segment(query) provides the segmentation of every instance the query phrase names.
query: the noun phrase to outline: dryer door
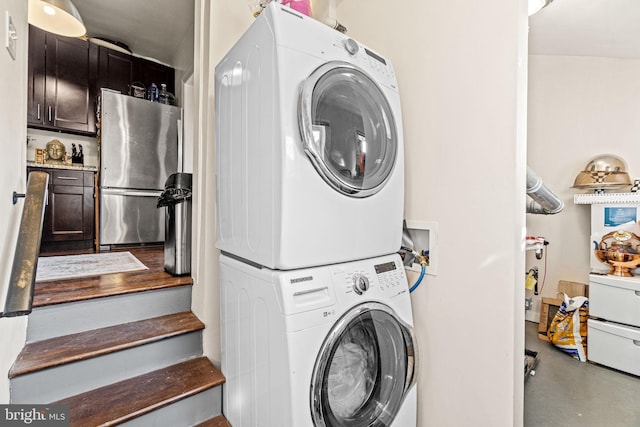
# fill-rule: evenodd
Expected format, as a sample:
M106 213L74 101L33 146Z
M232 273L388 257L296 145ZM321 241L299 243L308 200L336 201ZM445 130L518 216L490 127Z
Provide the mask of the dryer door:
M349 63L341 62L331 62L323 65L314 71L302 84L298 106L299 124L304 149L318 172L333 188L342 193L354 197L367 197L379 191L390 177L396 162L398 147L398 134L392 110L386 97L378 85L363 71Z
M399 410L406 394L415 382L415 341L411 327L404 323L391 308L383 304L371 302L356 306L341 318L333 328L325 341L317 358L312 376L311 393L311 409L314 425L318 427L375 427L390 426Z

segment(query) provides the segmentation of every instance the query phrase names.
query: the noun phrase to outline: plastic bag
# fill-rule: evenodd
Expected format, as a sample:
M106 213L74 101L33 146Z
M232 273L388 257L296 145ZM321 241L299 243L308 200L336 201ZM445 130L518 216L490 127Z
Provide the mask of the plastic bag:
M549 327L547 333L551 343L563 351L582 362L587 362L587 330L588 308L588 298L581 296L571 298L564 294L564 300Z

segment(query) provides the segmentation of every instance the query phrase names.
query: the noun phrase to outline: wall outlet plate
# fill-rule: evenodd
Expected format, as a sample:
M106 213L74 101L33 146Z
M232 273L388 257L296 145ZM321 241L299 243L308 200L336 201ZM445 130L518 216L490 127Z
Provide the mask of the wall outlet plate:
M14 61L16 57L17 34L16 28L10 15L8 11L5 11L5 46Z
M531 297L529 298L525 298L525 310L531 310L533 307L533 298Z

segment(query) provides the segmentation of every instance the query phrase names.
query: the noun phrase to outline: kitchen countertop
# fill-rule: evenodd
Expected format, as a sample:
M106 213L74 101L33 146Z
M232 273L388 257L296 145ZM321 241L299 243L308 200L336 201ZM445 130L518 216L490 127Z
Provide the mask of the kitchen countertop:
M90 171L97 172L98 170L97 166L72 164L63 164L41 163L37 163L33 161L27 161L27 167L35 167L55 169L62 169L77 170Z

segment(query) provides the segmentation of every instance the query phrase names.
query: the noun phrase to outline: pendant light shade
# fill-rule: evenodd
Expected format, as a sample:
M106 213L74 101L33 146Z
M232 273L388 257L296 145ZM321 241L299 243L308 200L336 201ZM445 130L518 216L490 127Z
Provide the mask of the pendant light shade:
M528 16L530 16L538 12L552 2L554 0L528 0Z
M29 0L28 19L29 23L46 31L64 36L73 37L79 37L86 34L86 28L80 15L71 0Z

